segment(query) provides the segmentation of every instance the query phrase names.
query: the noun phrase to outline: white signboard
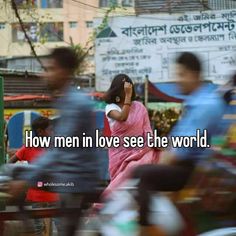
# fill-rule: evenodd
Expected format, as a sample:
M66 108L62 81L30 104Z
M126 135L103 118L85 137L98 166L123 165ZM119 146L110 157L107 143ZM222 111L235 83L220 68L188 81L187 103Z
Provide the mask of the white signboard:
M115 17L110 19L108 27L99 34L96 40L96 50L95 54L96 72L96 89L99 91L104 91L108 89L111 81L116 74L123 73L127 74L136 82L142 82L147 74L151 82L158 82L171 81L175 80L174 69L174 62L177 55L181 52L188 51L196 53L202 57L204 68L204 78L221 84L227 81L235 66L236 58L236 11L225 10L223 11L209 11L201 13L190 13L183 15L160 15ZM101 19L98 19L95 25L99 25Z

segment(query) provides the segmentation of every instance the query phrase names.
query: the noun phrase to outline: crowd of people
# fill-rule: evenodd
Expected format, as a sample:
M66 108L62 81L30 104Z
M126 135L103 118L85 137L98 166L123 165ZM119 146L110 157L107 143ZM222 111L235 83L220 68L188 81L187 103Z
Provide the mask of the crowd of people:
M110 183L100 196L100 200L106 198L127 180L138 180L137 191L135 198L140 207L139 217L140 231L140 236L162 235L157 227L151 224L148 217L151 192L162 191L178 191L183 189L193 172L196 165L201 158L207 158L208 149L195 146L189 147L169 147L165 149L156 149L146 146L146 134L154 132L152 128L157 129L160 136L195 136L197 128L203 135L203 130L207 129L209 138L215 134L226 107L227 103L221 93L214 91L209 91L202 81L202 65L198 57L192 53L184 52L176 59L177 69L176 76L178 85L183 94L187 96L184 106L183 112L175 109L169 109L162 111L148 111L142 103L135 100L136 97L132 80L128 75L122 74L115 76L105 97L107 105L105 111L109 124L112 136L116 136L121 140L125 137L144 137L145 145L141 148L109 147L109 165ZM74 236L78 227L78 222L81 215L80 206L98 193L99 186L99 160L95 145L88 148L56 148L52 146L46 150L25 150L25 146L9 161L26 160L32 164L32 169L26 169L14 180L10 184L9 194L15 198L28 190L27 198L35 203L42 202L35 194L44 194L49 197L49 193L37 192L39 182L74 183L68 187L56 185L45 188L41 185L39 190L46 190L52 192L53 203L59 201L64 208L70 209L59 223L60 227L59 235L66 236ZM78 61L74 52L67 48L56 48L49 56L46 66L47 70L45 77L54 98L55 106L60 112L60 117L51 135L69 137L77 136L83 139L83 134L94 138L95 129L93 103L86 95L77 91L71 84L75 69L78 67ZM42 228L40 222L36 221L35 235L42 235ZM49 135L39 127L35 129L39 135Z

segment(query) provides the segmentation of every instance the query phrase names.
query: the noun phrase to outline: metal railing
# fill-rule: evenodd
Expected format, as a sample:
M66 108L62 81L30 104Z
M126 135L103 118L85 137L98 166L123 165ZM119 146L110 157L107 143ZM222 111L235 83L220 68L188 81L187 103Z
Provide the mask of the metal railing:
M190 0L192 1L186 0L136 0L135 3L135 10L137 14L141 14L162 13L180 13L188 11L198 11L211 10L232 9L236 8L236 1L232 0Z

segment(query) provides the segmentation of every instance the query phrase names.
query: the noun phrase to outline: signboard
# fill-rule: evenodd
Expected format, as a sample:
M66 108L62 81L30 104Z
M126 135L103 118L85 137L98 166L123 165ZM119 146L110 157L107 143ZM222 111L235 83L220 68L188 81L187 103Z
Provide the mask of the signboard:
M41 108L43 109L38 108L34 109L19 109L21 108L16 109L12 108L13 109L9 108L5 108L7 109L4 109L4 119L7 121L14 115L17 113L27 111L32 111L38 113L43 116L48 118L52 118L56 116L57 114L56 110L55 109L47 108L49 109L45 108Z
M98 34L96 41L96 50L95 54L96 68L96 89L99 91L104 91L108 89L111 81L116 74L123 73L127 74L136 82L143 82L146 74L148 75L151 82L166 82L175 80L174 67L174 61L179 52L190 51L196 53L201 56L204 67L204 78L219 84L223 84L227 81L235 66L236 60L236 11L225 10L221 11L193 12L182 15L169 15L165 14L153 15L132 16L116 17L110 18L107 28ZM101 23L101 19L97 19L94 26L98 26Z

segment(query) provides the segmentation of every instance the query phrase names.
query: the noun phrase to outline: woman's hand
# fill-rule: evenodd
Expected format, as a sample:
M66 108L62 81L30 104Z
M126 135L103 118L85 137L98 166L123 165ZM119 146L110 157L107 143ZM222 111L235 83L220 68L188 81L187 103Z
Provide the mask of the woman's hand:
M131 83L127 82L125 82L124 85L124 91L126 96L131 97L132 97L132 89L133 87Z

